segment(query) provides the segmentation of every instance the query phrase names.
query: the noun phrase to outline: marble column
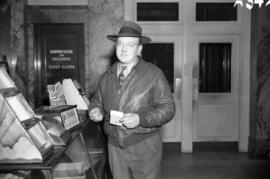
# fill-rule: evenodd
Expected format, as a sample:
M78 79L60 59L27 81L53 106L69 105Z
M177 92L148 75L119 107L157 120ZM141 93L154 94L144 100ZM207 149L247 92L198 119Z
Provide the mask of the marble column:
M252 48L251 55L251 95L251 108L250 129L250 133L249 152L253 157L260 158L270 158L270 7L255 8L252 13L252 40L251 44Z
M15 1L11 1L11 30L10 34L11 38L11 69L11 75L13 78L18 88L23 94L23 95L27 97L28 95L26 91L27 91L27 81L28 83L26 72L25 46L24 25L24 9L26 1L24 0L17 0Z

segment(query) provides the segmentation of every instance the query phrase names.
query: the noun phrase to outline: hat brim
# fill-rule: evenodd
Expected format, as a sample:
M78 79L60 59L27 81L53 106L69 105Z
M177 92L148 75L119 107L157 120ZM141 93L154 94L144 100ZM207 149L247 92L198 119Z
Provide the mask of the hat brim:
M107 38L112 41L115 42L117 42L117 38L120 37L138 37L140 40L140 44L141 44L143 45L151 42L151 38L147 37L148 36L143 36L131 34L116 34L114 35L107 35Z

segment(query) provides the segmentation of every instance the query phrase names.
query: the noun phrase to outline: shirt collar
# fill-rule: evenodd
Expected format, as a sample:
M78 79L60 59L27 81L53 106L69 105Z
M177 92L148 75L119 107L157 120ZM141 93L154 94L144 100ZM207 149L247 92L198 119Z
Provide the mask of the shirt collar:
M113 64L109 70L111 72L116 74L117 76L117 72L118 66L120 63L121 62L117 62ZM132 69L137 70L140 68L142 61L142 59L139 55L138 58L138 62L134 65Z

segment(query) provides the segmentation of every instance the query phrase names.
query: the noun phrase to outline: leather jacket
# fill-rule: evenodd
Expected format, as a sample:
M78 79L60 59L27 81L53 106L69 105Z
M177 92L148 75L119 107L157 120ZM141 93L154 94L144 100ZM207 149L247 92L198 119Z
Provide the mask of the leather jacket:
M147 62L140 58L138 62L133 68L122 86L120 86L117 76L117 68L118 62L111 66L102 76L99 82L99 84L94 96L91 101L90 110L95 107L99 107L101 110L104 117L104 130L108 137L108 142L116 146L125 147L135 144L152 135L159 133L161 126L173 119L175 111L175 105L173 96L169 85L162 71L158 67L151 63ZM109 123L111 110L120 111L124 113L138 113L140 120L140 125L132 129L129 129L123 126L117 126Z

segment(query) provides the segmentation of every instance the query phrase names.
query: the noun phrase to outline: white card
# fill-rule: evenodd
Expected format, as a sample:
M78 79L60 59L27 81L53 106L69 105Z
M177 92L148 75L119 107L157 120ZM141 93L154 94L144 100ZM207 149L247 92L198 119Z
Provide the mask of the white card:
M122 122L121 124L120 119L122 119L124 115L124 113L117 111L111 110L110 113L110 124L121 126L122 126Z

